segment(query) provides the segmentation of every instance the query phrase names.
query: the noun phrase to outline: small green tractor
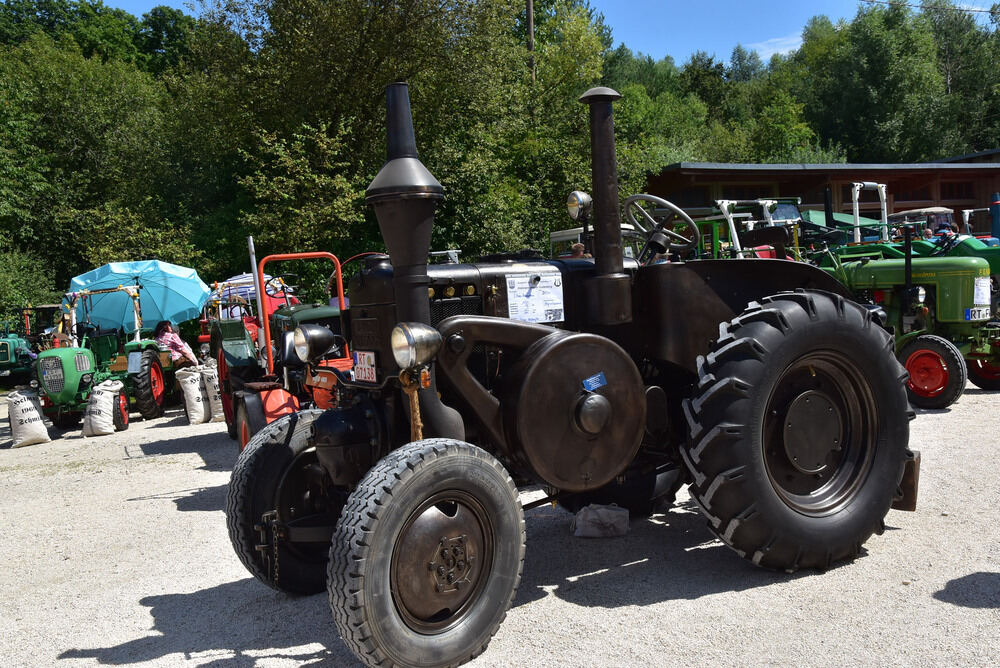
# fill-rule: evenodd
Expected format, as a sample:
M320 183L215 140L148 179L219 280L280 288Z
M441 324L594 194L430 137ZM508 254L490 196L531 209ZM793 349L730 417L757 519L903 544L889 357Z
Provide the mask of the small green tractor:
M30 375L32 362L31 348L30 343L9 325L0 326L0 382L9 383L26 381Z
M92 388L109 379L121 380L124 384L115 406L115 428L120 431L127 428L131 398L142 418L151 419L161 415L168 388L173 386L173 365L170 354L153 339L143 338L137 286L124 286L105 290L82 291L67 294L68 313L64 316L54 343L56 347L40 352L35 363L37 384L44 414L58 427L66 429L76 427L83 416ZM86 322L86 306L90 295L119 291L127 292L133 301L135 313L135 333L127 339L122 329L101 329ZM77 321L77 309L83 306L83 321Z

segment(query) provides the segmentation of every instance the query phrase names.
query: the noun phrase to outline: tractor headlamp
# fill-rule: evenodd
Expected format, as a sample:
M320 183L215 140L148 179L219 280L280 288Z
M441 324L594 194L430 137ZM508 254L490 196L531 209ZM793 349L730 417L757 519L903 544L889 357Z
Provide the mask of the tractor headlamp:
M408 369L424 365L431 361L441 346L442 338L438 330L426 324L410 322L408 323L400 323L391 331L390 345L396 362L401 369Z
M84 386L88 386L92 383L93 375L88 373L81 376L81 384Z
M567 202L567 207L570 217L575 220L579 220L587 217L592 206L592 199L590 195L582 191L574 191L570 193Z
M293 335L293 341L295 353L302 362L312 363L321 358L335 346L336 336L329 328L315 324L303 324L296 328Z
M917 288L916 295L917 301L922 304L926 301L926 291L924 287L921 286Z
M29 386L33 389L38 389L39 387L39 382L33 379L29 382Z

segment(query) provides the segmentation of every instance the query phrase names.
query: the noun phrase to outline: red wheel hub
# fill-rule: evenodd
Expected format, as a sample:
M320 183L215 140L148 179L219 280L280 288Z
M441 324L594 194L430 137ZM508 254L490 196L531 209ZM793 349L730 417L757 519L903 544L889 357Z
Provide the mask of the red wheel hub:
M129 423L129 404L127 396L122 392L119 396L119 408L123 427Z
M907 359L904 365L910 376L908 383L909 388L916 394L923 397L934 397L940 395L946 388L950 375L947 365L940 355L930 349L921 349L913 352Z

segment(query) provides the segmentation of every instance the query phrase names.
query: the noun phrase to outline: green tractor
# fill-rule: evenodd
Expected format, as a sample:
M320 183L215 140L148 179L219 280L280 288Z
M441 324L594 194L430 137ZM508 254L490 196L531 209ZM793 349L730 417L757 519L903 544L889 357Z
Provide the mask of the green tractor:
M174 369L169 351L163 350L155 340L143 337L138 286L121 286L116 288L75 292L67 295L68 312L60 325L61 332L55 337L55 347L42 351L35 362L37 384L44 414L59 428L68 429L78 425L86 408L92 388L109 379L120 380L124 385L117 399L114 418L116 431L127 429L130 409L130 396L142 418L151 419L161 415L168 387L172 387ZM127 339L122 329L108 329L96 327L87 322L86 311L90 296L117 291L126 292L133 300L135 319L135 333ZM83 320L77 320L77 311L82 306Z
M30 375L32 363L32 355L30 343L8 324L4 323L0 328L0 382L7 383L25 382Z
M846 244L845 229L830 228L801 220L794 200L763 199L715 202L720 214L699 219L703 254L715 257L762 257L807 259L829 272L851 290L859 301L880 306L886 312L888 328L894 333L896 354L910 374L907 386L910 402L917 407L937 409L947 407L961 396L968 378L981 389L1000 390L1000 322L996 322L995 270L973 245L985 246L973 237L945 237L940 246L910 239L913 230L905 227L906 241L898 245L884 240L867 243ZM856 238L866 234L864 221L854 228ZM888 232L885 224L874 227L877 235ZM937 248L937 252L920 257L919 252Z
M894 332L897 355L910 374L908 387L911 403L922 408L944 408L961 396L967 378L984 390L1000 390L1000 322L995 321L992 303L990 266L984 258L947 256L915 257L911 250L910 231L908 227L902 257L887 258L880 246L850 246L824 250L813 256L817 263L850 288L859 298L881 306L887 314L889 329Z

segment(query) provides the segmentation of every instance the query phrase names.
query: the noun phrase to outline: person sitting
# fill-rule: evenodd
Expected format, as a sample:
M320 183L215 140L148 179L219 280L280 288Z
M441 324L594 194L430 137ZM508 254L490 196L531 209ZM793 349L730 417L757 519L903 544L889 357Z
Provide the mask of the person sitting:
M169 350L175 368L180 368L197 365L198 361L189 345L181 339L179 335L174 332L172 325L169 321L161 321L156 326L154 330L154 339Z
M585 247L583 243L578 242L571 245L571 258L581 258L585 257Z

